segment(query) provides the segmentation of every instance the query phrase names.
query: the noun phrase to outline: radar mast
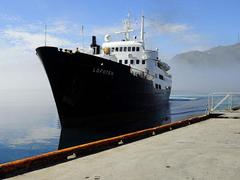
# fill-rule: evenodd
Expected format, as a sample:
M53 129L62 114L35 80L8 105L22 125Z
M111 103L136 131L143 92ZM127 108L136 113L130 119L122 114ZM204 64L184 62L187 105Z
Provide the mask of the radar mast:
M128 17L125 21L124 19L124 30L123 31L115 32L118 34L124 34L125 36L125 40L128 41L130 40L130 34L129 33L134 31L131 26L130 15L128 12Z

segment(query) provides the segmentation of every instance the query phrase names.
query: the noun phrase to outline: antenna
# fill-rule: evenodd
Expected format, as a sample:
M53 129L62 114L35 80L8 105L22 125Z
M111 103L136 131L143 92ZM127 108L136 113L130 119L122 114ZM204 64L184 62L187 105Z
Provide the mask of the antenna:
M82 38L82 50L84 47L84 28L83 24L81 28Z
M129 33L134 31L133 30L131 27L130 14L131 13L128 13L128 17L124 22L124 30L122 31L116 32L114 32L118 34L123 33L125 36L126 41L129 41L130 40L130 36Z
M144 16L142 16L141 19L141 40L144 46L144 32L145 34L144 29Z
M47 25L45 23L45 45L46 47L46 42L47 38L46 40L47 32Z

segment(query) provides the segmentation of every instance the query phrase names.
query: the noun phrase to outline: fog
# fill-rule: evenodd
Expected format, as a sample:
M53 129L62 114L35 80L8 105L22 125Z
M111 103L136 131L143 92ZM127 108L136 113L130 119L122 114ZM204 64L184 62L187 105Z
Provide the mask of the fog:
M198 66L194 67L190 65L184 64L175 63L171 63L172 71L171 71L173 78L173 89L176 90L185 90L199 92L213 92L218 91L222 92L229 91L239 91L240 89L239 77L240 75L240 64L232 64L232 67L229 66L223 67L214 68L210 67L203 68Z
M15 55L14 59L10 57L7 61L2 62L0 65L0 80L1 84L0 89L26 89L33 90L39 89L48 88L47 77L44 71L43 67L38 58L34 53L29 53L25 56L23 51L23 54Z
M218 63L217 61L207 63L206 61L199 59L193 59L191 62L177 58L174 58L169 61L171 68L170 74L171 72L173 79L173 90L194 91L201 92L224 91L239 91L240 87L239 79L240 75L240 62L231 60L222 61ZM22 55L19 51L19 55L14 54L14 58L6 57L8 59L0 63L0 83L1 81L0 89L11 90L16 90L16 94L18 90L39 90L48 92L48 97L52 96L51 95L51 91L49 83L46 74L42 65L36 54L32 52L22 53Z

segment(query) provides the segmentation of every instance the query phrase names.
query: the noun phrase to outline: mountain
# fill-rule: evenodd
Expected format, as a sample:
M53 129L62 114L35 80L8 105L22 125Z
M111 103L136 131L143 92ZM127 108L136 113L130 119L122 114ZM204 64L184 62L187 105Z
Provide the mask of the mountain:
M215 47L205 51L192 51L176 55L175 57L170 60L171 70L172 75L173 79L173 89L178 90L184 90L202 92L214 92L218 91L223 92L233 91L240 92L240 85L239 81L240 73L240 43L232 45L226 46L221 46Z
M240 42L236 44L227 46L218 46L205 51L190 51L185 53L179 54L172 58L171 61L173 63L187 64L191 65L212 66L219 66L226 65L234 63L240 63Z

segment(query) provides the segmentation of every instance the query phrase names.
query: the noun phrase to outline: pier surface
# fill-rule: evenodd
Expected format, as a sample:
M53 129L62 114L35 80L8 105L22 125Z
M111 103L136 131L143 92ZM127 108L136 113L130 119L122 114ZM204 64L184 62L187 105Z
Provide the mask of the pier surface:
M239 180L240 174L240 110L239 113L230 113L226 114L220 118L214 118L181 128L128 144L112 149L84 157L46 168L10 178L13 179L63 179L116 180L128 179L130 180L149 179L153 180L164 179L178 179L201 180L212 179L224 180L228 179L235 180Z

